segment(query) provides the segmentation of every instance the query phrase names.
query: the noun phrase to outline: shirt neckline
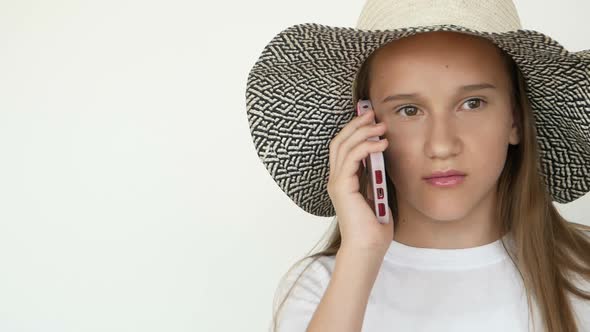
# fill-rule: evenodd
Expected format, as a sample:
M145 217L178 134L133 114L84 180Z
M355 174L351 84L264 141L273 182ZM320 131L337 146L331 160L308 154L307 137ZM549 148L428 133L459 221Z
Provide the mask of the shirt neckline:
M441 269L445 270L460 269L467 269L481 267L497 263L502 261L509 257L502 243L502 238L506 242L507 248L510 249L511 239L508 233L501 238L493 242L483 245L469 248L453 249L424 248L409 246L393 240L385 255L384 259L393 264L422 269Z

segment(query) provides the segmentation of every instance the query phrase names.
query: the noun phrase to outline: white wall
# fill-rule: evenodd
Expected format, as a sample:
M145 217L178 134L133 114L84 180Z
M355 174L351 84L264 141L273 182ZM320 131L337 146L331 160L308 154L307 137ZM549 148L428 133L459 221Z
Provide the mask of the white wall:
M281 30L293 24L311 22L337 26L353 26L365 0L165 1L110 0L102 1L5 1L0 2L0 331L265 331L270 320L272 298L279 278L293 262L307 253L322 236L332 218L316 218L297 208L275 184L255 154L246 118L244 90L248 73L266 43ZM564 0L557 2L517 1L524 26L546 32L573 51L590 48L589 1ZM559 208L567 217L580 222L589 222L590 194L572 203Z

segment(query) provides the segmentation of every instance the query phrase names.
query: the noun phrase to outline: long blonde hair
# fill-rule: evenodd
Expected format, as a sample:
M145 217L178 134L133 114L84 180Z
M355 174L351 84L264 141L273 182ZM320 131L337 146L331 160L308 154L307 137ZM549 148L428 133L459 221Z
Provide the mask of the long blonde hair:
M510 233L515 250L508 249L502 238L502 244L521 275L526 289L528 307L532 309L532 298L536 301L547 332L578 332L572 308L567 296L571 293L585 300L590 300L590 294L577 287L570 277L575 274L590 282L590 236L583 232L590 231L588 226L566 220L555 207L540 174L538 143L533 113L526 94L526 83L520 70L511 57L497 47L511 75L512 89L512 100L519 127L520 143L516 145L510 145L506 162L499 179L497 194L498 199L497 212L502 222L502 234ZM286 275L301 262L309 258L310 262L301 273L273 313L272 326L276 331L277 315L296 283L309 266L321 256L335 256L341 246L341 236L336 215L328 231L326 244L316 253L298 260L289 270ZM374 51L361 66L353 84L353 106L360 99L369 99L370 67L376 53ZM390 179L386 176L389 204L394 217L394 229L397 223L398 213L394 187ZM362 194L366 197L367 174L363 172L359 180Z

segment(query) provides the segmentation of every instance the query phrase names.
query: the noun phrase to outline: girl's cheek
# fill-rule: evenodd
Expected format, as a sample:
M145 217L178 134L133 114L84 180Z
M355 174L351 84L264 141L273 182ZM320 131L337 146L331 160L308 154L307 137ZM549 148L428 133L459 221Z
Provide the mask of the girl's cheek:
M394 132L392 130L388 130L384 135L388 141L388 145L384 152L393 158L398 158L408 152L405 150L413 148L410 146L416 143L419 136L416 135L416 133L411 134L399 130ZM408 141L408 137L413 137L412 141Z
M388 125L387 129L384 136L389 140L389 146L397 144L402 141L406 140L406 144L409 137L410 138L418 139L422 134L419 126L411 126L395 125L397 126Z

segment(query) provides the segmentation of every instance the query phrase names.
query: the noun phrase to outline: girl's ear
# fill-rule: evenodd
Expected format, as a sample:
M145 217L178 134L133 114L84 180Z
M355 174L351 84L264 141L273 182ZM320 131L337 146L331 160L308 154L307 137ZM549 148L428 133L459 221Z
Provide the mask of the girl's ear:
M518 127L513 127L512 132L511 130L510 138L509 140L510 144L514 145L518 145L519 144Z
M513 145L518 145L520 141L519 128L520 127L517 121L516 112L517 111L515 107L513 107L512 110L512 126L509 138L509 143Z

